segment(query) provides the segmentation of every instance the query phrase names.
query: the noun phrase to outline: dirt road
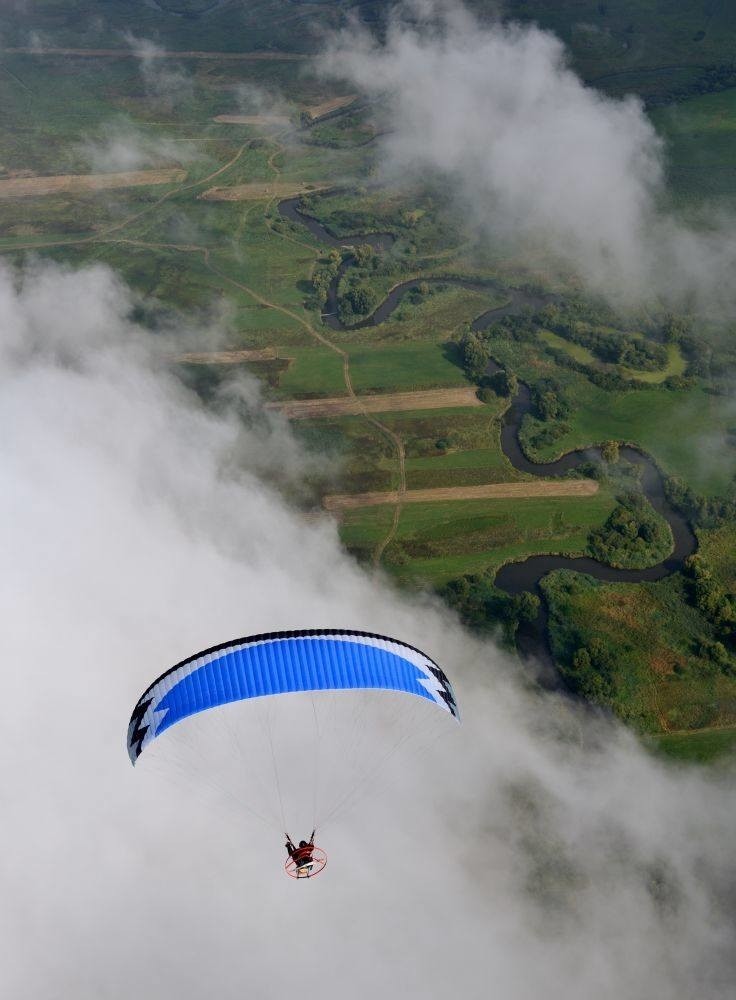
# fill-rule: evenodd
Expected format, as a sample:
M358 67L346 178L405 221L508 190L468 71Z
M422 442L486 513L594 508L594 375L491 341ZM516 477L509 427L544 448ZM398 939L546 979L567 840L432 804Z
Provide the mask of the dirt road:
M167 51L155 49L146 53L146 58L159 59L211 59L221 61L302 61L310 57L300 53L273 51L227 52L203 51L199 50ZM139 53L131 48L113 49L30 47L10 47L0 48L0 53L37 56L62 56L96 58L139 58Z
M578 480L543 480L415 490L408 490L402 494L402 503L418 503L490 499L524 499L541 497L590 496L598 491L598 483L588 479ZM325 509L335 512L349 509L397 503L398 497L396 491L386 492L371 492L359 494L338 494L326 496L322 502Z
M293 400L280 403L269 403L269 408L278 409L290 419L299 419L372 413L482 406L474 388L469 386L449 389L424 390L412 392L303 400Z

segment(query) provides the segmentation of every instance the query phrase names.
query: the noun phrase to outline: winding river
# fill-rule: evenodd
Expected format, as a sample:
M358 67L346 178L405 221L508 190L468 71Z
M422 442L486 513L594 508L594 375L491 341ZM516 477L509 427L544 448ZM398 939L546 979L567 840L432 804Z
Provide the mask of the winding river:
M530 556L522 561L506 564L497 573L495 583L511 595L528 590L541 596L540 581L549 572L560 569L574 570L606 582L647 582L659 580L680 569L685 559L695 551L697 543L693 530L685 517L670 504L666 497L662 475L651 457L633 446L621 446L620 457L641 468L641 486L653 507L670 525L674 542L673 550L666 560L645 569L616 569L589 557L568 557L557 555ZM533 408L529 386L521 382L517 393L504 416L501 431L501 448L511 464L519 471L546 477L562 475L601 455L600 449L592 447L581 451L572 451L549 463L532 462L524 453L519 443L518 432L524 417ZM421 277L397 284L370 316L349 327L341 323L337 310L338 287L341 277L355 260L349 255L330 285L323 320L331 328L337 330L359 329L384 322L398 306L406 292L424 282L459 285L478 291L503 288L493 281L476 282L451 276ZM280 202L279 209L285 219L305 226L312 235L330 248L342 249L354 243L370 244L376 251L387 250L396 240L391 233L357 234L343 238L336 237L315 218L299 210L299 197ZM543 599L537 621L519 630L518 643L520 654L532 656L548 668L554 667L548 641L547 610ZM510 297L509 302L500 307L487 310L472 321L472 330L480 331L504 316L518 314L527 309L537 310L554 298L505 288ZM500 370L500 366L491 360L488 373Z

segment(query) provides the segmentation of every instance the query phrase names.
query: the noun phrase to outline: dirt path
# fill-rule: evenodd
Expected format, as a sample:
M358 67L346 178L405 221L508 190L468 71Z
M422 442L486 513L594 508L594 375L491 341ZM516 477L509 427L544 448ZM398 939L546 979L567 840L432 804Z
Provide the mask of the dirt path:
M320 333L309 323L289 310L268 301L244 285L239 285L250 295L258 301L277 309L296 320L317 340L342 358L342 373L350 402L356 407L355 412L361 415L392 443L396 451L396 459L399 476L399 482L391 525L385 538L376 546L372 560L374 567L379 565L385 549L395 536L398 527L404 493L406 492L406 455L401 437L370 414L364 399L357 397L350 374L350 357L347 352ZM281 170L276 162L278 156L283 150L283 145L274 139L274 150L268 159L268 164L276 177L281 177ZM294 243L305 245L284 233L280 233L269 226L273 234ZM213 270L208 251L204 256L208 267ZM238 283L219 272L215 272L238 287ZM310 252L314 252L313 248L309 247Z
M403 442L398 434L371 415L364 404L365 397L358 397L353 387L349 365L349 355L312 326L307 320L285 307L270 301L248 286L237 281L215 267L211 262L209 249L203 249L206 266L222 280L244 291L259 303L276 310L296 321L315 339L342 358L343 376L348 395L360 414L390 440L396 449L399 477L399 489L393 493L395 508L391 527L388 534L375 550L372 562L377 566L385 548L393 538L397 529L403 500L406 490L405 454Z
M301 400L294 400L267 404L269 408L277 409L290 419L298 419L353 415L365 412L372 413L409 411L482 406L473 386L448 389L423 390L411 392Z
M526 499L540 497L580 497L594 495L599 489L598 483L591 480L540 480L524 482L509 482L471 486L406 490L401 498L403 503L418 503L488 499ZM323 504L326 510L335 511L397 503L399 498L395 491L383 492L370 492L359 494L337 494L324 497Z

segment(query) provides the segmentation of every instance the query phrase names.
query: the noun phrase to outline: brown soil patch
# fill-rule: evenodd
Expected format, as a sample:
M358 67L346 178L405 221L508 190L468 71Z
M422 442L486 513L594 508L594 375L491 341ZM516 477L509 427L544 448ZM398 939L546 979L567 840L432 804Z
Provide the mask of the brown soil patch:
M156 185L183 182L187 172L180 168L161 169L100 174L21 177L0 180L0 199L10 199L68 193L78 193L127 187Z
M642 611L644 606L648 606L652 603L641 593L632 594L617 593L611 595L602 608L602 613L610 620L624 625L633 631L639 631L642 626Z
M272 51L242 52L223 52L192 50L182 51L154 51L147 54L147 58L160 59L175 59L179 58L196 59L214 59L222 61L301 61L310 57L300 53ZM63 56L101 58L138 58L138 54L132 49L109 49L34 47L9 47L0 49L1 53L40 56Z
M670 649L660 648L649 657L649 666L653 673L659 676L664 676L672 674L676 667L684 665L683 658Z
M287 116L271 115L230 115L224 114L213 117L215 122L228 124L258 126L275 126L284 127L289 125L289 119Z
M497 499L572 496L587 496L597 493L599 486L594 480L543 480L528 482L502 483L405 491L401 496L402 503L417 503L489 499ZM355 494L339 494L327 496L322 500L326 509L332 511L397 503L399 495L396 491Z
M309 190L316 190L321 186L312 182L308 185L302 182L269 182L256 182L225 187L213 187L202 193L199 197L204 200L221 201L241 201L262 200L274 197L282 198L291 197L305 192ZM324 183L322 187L329 186Z
M386 412L420 410L476 406L482 406L473 387L460 387L458 388L429 390L355 397L344 397L289 401L268 404L269 408L278 409L291 419L298 419Z
M212 352L192 352L179 355L172 359L175 363L201 365L232 365L241 363L274 360L277 356L276 348L271 347L259 349L247 349Z
M320 119L340 109L347 107L356 101L357 95L353 94L324 101L316 105L305 107L305 111L312 122L316 122Z

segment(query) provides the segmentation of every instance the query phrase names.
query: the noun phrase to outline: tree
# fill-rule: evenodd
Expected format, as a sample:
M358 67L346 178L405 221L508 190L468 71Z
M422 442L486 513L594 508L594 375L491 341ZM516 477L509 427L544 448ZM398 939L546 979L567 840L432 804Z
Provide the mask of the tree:
M371 263L374 256L374 251L370 244L360 244L354 248L353 252L356 263L359 267L365 267L370 263Z
M345 297L349 303L353 312L360 315L364 315L369 313L375 301L375 296L372 290L369 286L362 284L358 284L348 291Z
M505 369L501 369L488 377L485 381L489 388L493 389L495 394L505 398L516 395L518 391L518 379L516 374Z
M688 335L690 331L690 322L685 318L669 312L665 317L662 326L662 335L665 341L669 343L680 343L684 337Z
M463 337L460 344L463 367L468 377L474 381L479 381L485 373L490 357L489 351L484 341L475 333L467 332Z
M601 456L607 464L614 464L618 463L620 454L619 443L613 439L604 443L601 448Z
M520 622L525 622L530 623L535 621L539 613L540 605L540 600L537 595L529 591L523 591L515 597L515 608L516 616Z

